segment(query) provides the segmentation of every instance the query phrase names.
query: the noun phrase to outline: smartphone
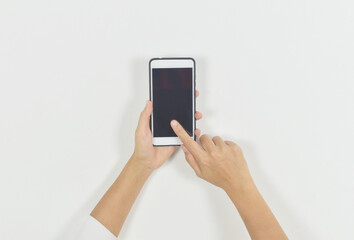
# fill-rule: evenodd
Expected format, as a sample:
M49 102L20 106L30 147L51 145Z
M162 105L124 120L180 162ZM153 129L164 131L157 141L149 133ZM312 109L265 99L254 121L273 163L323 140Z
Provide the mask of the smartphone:
M151 116L151 120L150 125L152 133L152 141L154 146L162 146L181 145L182 143L176 135L170 125L171 120L175 119L182 125L191 138L195 139L195 130L196 126L195 119L195 111L196 107L195 94L195 60L192 58L152 58L149 63L150 99L153 105L153 112Z

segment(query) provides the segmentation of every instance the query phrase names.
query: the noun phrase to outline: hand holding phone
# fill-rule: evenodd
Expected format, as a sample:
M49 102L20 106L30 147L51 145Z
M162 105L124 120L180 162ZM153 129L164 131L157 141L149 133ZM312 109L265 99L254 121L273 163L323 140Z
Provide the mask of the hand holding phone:
M157 129L166 132L166 130L174 133L170 126L170 120L168 120L163 130L159 125L155 123L155 127L152 126L153 122L153 118L152 114L156 112L156 108L160 106L157 102L160 101L155 101L155 107L151 101L147 101L144 109L140 115L138 126L135 133L135 146L132 158L134 162L138 162L140 166L144 166L148 169L153 170L159 168L173 153L178 148L175 146L166 146L166 141L161 144L161 148L158 144L153 144L153 136L152 131ZM190 128L195 128L195 121L202 118L202 114L195 110L195 99L199 94L198 90L193 91L187 86L186 92L193 97L189 97L189 103L186 108L182 108L182 113L186 111L193 115L193 119L188 119L194 123ZM180 67L186 67L185 63L173 62L166 65L160 64L154 65L154 59L152 59L149 64L150 68L150 99L155 96L155 100L159 99L159 91L153 91L157 95L152 95L153 87L152 79L153 71L152 69L171 68L171 65L177 67L176 71ZM195 90L195 83L190 80L195 78L194 69L194 60L188 59L189 62L187 66L192 66L192 72L189 76L189 81L187 77L186 79L190 86ZM200 129L191 130L193 136L198 137L201 133ZM163 79L168 79L160 76L162 82L164 83ZM180 77L177 77L175 83L179 81ZM160 119L155 116L155 120ZM173 138L178 138L176 134ZM163 110L160 114L164 114ZM177 93L176 96L180 96ZM170 116L170 117L174 117L174 115ZM157 83L157 89L158 90L158 85Z

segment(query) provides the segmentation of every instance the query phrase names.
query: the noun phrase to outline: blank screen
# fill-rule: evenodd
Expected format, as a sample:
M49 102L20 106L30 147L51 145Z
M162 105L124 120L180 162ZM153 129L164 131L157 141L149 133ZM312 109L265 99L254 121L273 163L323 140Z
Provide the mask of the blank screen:
M190 136L192 136L193 128L193 81L192 68L154 68L152 71L153 99L153 129L154 137L176 137L170 125L171 120L175 119L181 124Z

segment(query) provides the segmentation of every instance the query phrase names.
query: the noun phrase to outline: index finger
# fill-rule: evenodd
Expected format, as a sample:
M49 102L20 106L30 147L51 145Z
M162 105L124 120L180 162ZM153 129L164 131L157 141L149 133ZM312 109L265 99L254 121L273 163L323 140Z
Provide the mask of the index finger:
M182 125L177 122L179 121L173 120L171 122L171 126L173 130L183 143L186 148L194 155L197 156L203 153L204 151L200 145L192 139L189 135L184 129Z

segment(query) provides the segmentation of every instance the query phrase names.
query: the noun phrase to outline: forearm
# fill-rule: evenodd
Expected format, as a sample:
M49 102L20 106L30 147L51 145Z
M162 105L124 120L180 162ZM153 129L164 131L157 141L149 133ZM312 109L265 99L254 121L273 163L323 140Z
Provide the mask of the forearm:
M139 164L132 157L127 163L120 175L105 194L90 215L95 218L117 237L120 231L127 216L132 206L145 182L150 175L152 171Z
M237 187L237 190L235 187L231 188L226 191L232 201L236 207L245 224L250 235L252 239L265 239L280 240L287 239L287 237L273 214L261 195L258 190L253 180L249 180L241 187Z

